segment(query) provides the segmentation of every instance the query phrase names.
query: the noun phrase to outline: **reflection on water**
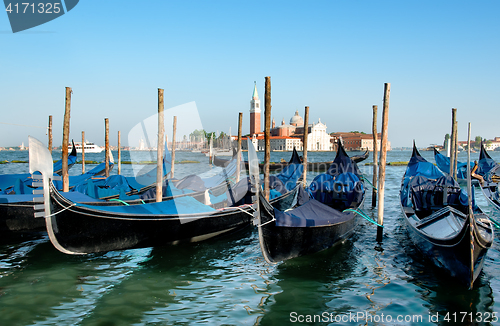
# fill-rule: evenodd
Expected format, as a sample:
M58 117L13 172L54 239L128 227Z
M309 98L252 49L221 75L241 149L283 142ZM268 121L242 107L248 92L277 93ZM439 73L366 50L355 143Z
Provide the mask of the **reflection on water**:
M399 325L453 324L462 325L471 323L444 323L445 313L491 313L500 311L494 298L500 293L499 236L488 253L483 272L470 292L443 274L420 255L410 242L403 223L398 201L399 186L405 166L390 166L387 171L383 242L376 243L376 226L360 218L356 234L340 246L309 256L301 257L275 265L269 265L263 260L258 243L257 231L252 227L230 235L200 243L169 247L128 250L80 256L67 256L55 250L45 236L0 241L0 325L189 325L203 323L213 325L278 325L290 323L292 314L328 317L326 324L353 325ZM190 159L201 163L176 165L176 177L215 170L206 164L209 159L198 153L176 153L177 160ZM1 164L0 173L20 173L25 164ZM407 161L411 152L389 152L388 162ZM319 161L333 160L332 153L308 153L308 159ZM367 191L367 197L363 210L373 219L378 211L371 208L371 191ZM421 317L419 321L396 323L397 316ZM345 318L358 314L362 318L356 321L335 322L334 318ZM272 160L288 159L289 153L272 153ZM361 169L370 181L372 168L362 165ZM489 212L485 199L478 195L478 203ZM433 162L432 152L422 152L423 156ZM130 166L122 165L123 174L131 172ZM81 166L75 165L71 171L76 174L81 171ZM492 157L500 162L500 153L493 152ZM391 316L392 321L381 321L382 316ZM439 321L428 319L439 313ZM314 174L309 174L307 180L312 181Z

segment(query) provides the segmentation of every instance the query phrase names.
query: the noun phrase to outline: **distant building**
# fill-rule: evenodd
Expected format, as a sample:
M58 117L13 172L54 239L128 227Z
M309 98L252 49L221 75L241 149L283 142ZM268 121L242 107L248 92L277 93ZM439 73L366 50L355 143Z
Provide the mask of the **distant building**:
M297 110L290 120L290 124L286 124L283 118L281 125L277 127L273 118L271 131L270 129L271 137L270 141L271 147L271 151L292 151L294 147L299 151L303 151L303 145L302 141L304 132L304 123L303 119L299 114ZM318 119L318 123L309 124L307 129L308 133L308 151L328 151L332 150L331 136L326 132L327 126ZM251 134L252 143L258 151L264 150L264 133L262 132ZM242 147L245 151L247 149L246 142L242 142Z
M348 132L338 132L330 134L332 135L333 150L336 150L336 144L338 139L341 138L344 147L346 151L364 151L366 150L373 151L373 135L371 134L356 133ZM377 135L377 147L380 152L381 146L381 135L379 132ZM388 141L387 150L391 150L390 140Z
M491 151L493 151L497 149L495 148L500 148L500 137L495 137L494 139L489 141L488 144L485 144L485 149Z

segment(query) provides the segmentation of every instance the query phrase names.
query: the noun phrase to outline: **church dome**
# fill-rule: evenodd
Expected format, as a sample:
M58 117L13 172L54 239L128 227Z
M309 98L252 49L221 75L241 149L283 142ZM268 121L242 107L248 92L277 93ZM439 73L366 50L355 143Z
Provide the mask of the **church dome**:
M299 116L299 114L298 109L295 113L295 114L290 120L290 125L299 126L303 126L304 124L303 118Z

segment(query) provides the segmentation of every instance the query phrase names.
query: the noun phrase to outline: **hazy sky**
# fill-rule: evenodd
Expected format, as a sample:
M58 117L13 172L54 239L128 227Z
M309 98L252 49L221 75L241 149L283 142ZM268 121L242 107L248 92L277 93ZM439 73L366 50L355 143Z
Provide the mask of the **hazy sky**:
M271 76L272 115L278 123L284 118L287 123L297 109L303 117L304 106L310 106L310 122L323 121L329 132L358 130L371 133L372 105L378 105L380 130L384 83L391 83L389 119L389 139L394 147L411 146L414 138L420 147L443 142L444 134L451 132L451 108L458 108L459 140L467 140L467 122L472 122L472 134L490 138L500 135L497 117L500 101L500 1L372 1L236 1L168 1L82 0L73 10L54 20L26 31L13 34L6 13L0 14L0 146L18 146L32 135L46 142L45 129L49 115L53 115L55 145L61 144L65 93L65 86L72 87L71 138L80 139L83 129L90 140L104 146L104 117L110 119L111 145L116 145L118 129L124 136L138 123L156 113L158 88L165 89L165 109L195 102L203 127L208 131L237 132L238 112L243 112L243 134L249 133L249 108L255 80L264 106L264 76Z

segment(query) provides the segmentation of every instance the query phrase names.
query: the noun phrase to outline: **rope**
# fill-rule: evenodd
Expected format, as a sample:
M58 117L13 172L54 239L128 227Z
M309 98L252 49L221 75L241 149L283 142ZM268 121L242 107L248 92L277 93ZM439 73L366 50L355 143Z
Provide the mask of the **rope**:
M76 206L76 203L72 203L70 206L66 207L55 213L45 216L44 217L46 218L54 216L66 210L72 208L70 207Z
M490 218L491 219L489 219L491 223L492 221L493 226L494 226L498 229L500 229L500 223L497 222Z
M250 213L245 210L244 210L240 207L233 207L236 208L241 211L253 217L253 214ZM255 210L253 208L253 205L249 205L251 210Z
M360 176L364 179L362 180L364 180L369 183L369 185L377 191L379 190L363 175Z
M118 199L109 199L109 201L116 201L121 203L127 206L128 206L130 205L126 202L122 200Z
M253 214L250 213L243 209L242 207L247 207L251 209L253 211L255 211L252 204L245 204L245 205L233 207L225 207L217 210L219 210L220 211L232 209L236 209L242 211L242 212L247 214L253 217Z
M357 209L346 209L342 212L344 212L348 211L356 213L361 216L367 220L371 223L376 225L380 227L383 227L383 225L381 225L374 221L365 213L360 210L359 212Z
M256 227L261 227L265 225L274 221L276 221L276 220L273 216L273 219L269 221L259 225Z

